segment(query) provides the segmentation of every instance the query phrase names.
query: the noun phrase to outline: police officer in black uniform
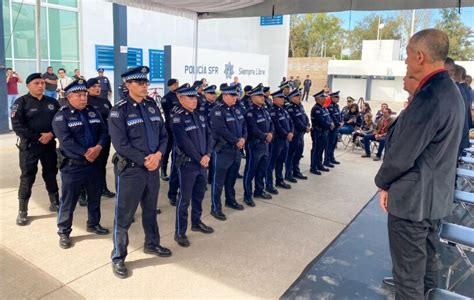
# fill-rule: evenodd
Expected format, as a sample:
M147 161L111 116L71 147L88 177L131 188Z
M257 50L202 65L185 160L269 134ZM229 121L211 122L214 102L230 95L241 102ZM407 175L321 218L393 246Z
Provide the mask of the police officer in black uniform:
M328 139L328 131L334 129L335 126L331 118L327 109L322 106L326 100L327 95L325 94L324 90L322 90L312 96L315 98L316 103L313 107L311 111L311 118L312 128L311 135L312 139L311 160L311 165L310 172L314 174L321 175L320 171L329 172L328 168L324 167L323 162L323 153L327 147Z
M328 135L328 147L326 151L325 160L325 165L330 167L334 165L341 164L335 159L334 152L337 144L338 138L338 129L341 125L342 121L342 115L338 104L339 100L339 91L328 94L331 98L331 102L327 108L331 118L335 126L333 130L329 130Z
M263 87L264 99L265 104L264 105L267 110L271 109L272 105L272 101L270 97L271 96L270 87Z
M285 167L286 171L285 178L288 182L296 183L298 179L306 180L307 176L303 175L300 170L299 164L303 154L304 148L304 134L310 131L309 119L308 118L301 102L301 95L300 90L296 89L287 95L290 102L287 106L287 110L294 125L294 135L289 145L288 155L286 160ZM283 87L283 95L286 89L288 89L287 84Z
M147 76L149 72L149 67L136 67L122 74L124 80L129 91L128 97L120 101L112 108L109 118L109 131L116 153L113 159L117 190L114 229L114 249L112 253L112 265L114 274L120 278L128 277L128 271L124 261L127 255L128 237L128 231L139 203L142 208L142 222L145 234L144 252L163 257L171 256L171 250L160 246L160 236L157 221L157 202L160 183L158 170L162 155L166 151L167 133L159 108L154 100L147 98L147 90L149 83Z
M104 99L108 99L108 98L112 93L112 89L110 84L110 80L105 76L104 75L104 68L97 68L98 75L97 79L100 86L100 93L99 97Z
M211 215L219 220L226 221L226 216L222 213L221 194L225 186L225 206L238 210L244 210L243 206L237 203L235 193L235 185L242 157L241 151L245 146L247 138L247 127L243 110L236 105L238 93L236 86L222 86L221 90L222 98L222 102L212 109L210 115L211 127L215 144L212 163L214 164L215 172L213 178L211 193L212 204L211 207Z
M181 247L188 247L190 243L186 234L188 219L188 208L190 203L192 204L191 217L192 225L191 230L209 234L213 232L212 228L206 225L201 221L202 209L202 202L204 198L207 181L207 175L206 168L209 166L213 144L212 137L209 126L205 116L196 110L197 106L198 96L197 90L193 87L189 88L177 89L177 93L181 106L173 116L172 125L172 129L175 139L175 149L177 156L175 164L178 170L180 193L176 208L176 221L175 240Z
M173 140L172 151L172 156L171 171L169 179L168 200L172 206L176 206L177 200L179 193L179 180L178 171L175 164L177 156L176 154L174 141ZM181 108L179 101L172 109L170 113L170 118L172 118L177 111ZM185 83L177 89L187 88L190 87L189 83ZM172 136L171 124L169 128Z
M289 100L288 96L290 92L290 85L289 81L283 81L279 86L280 89L282 90L285 97L285 101L288 103L290 102L290 98Z
M112 107L111 102L106 98L104 98L100 95L103 95L101 89L100 77L92 78L87 81L88 95L88 104L95 108L100 114L106 126L109 114ZM109 138L107 143L102 150L100 155L99 160L102 166L103 182L102 195L110 199L116 195L108 189L106 179L106 167L110 151L111 142Z
M127 97L128 97L129 92L125 82L122 82L122 83L118 88L121 100L122 99L123 99Z
M251 108L246 111L246 119L248 131L248 140L246 144L246 150L247 154L243 180L244 192L244 202L251 207L255 206L252 196L256 198L269 199L273 197L264 191L264 180L269 161L270 151L269 146L273 139L273 123L269 112L264 106L265 102L264 97L263 86L259 85L255 88L248 92L252 102ZM252 182L255 177L255 192L252 188Z
M205 99L205 103L201 106L199 107L199 111L205 116L208 123L209 128L210 126L210 111L217 105L216 98L216 87L215 85L211 85L206 87L203 91ZM210 163L209 165L208 174L208 184L212 184L213 173L214 171L213 165L214 164ZM212 155L211 157L211 161L212 162Z
M237 103L241 108L245 110L249 109L252 103L249 93L253 88L251 85L246 85L244 88L244 95Z
M179 102L175 92L179 85L179 81L176 79L169 79L167 83L168 89L168 93L163 96L161 100L161 104L163 112L165 119L168 136L168 142L167 146L166 151L163 155L161 169L161 179L165 181L170 180L167 174L167 170L170 156L173 145L173 136L171 130L171 112L175 106L179 105Z
M87 88L86 83L82 78L71 83L64 89L68 104L62 107L55 116L52 124L54 132L59 141L61 157L60 169L61 173L62 189L61 201L58 216L58 233L60 237L59 243L60 247L66 249L71 247L70 234L72 230L73 215L81 189L85 188L88 199L88 212L87 231L102 235L108 234L110 230L103 228L100 224L101 213L100 208L100 201L103 175L101 163L99 157L102 150L108 142L107 128L99 112L87 103Z
M23 226L27 224L27 218L28 204L32 191L38 169L38 161L40 161L42 166L42 177L45 182L49 197L50 202L49 211L57 211L59 207L58 185L56 179L56 175L58 171L56 164L57 163L56 144L52 128L51 123L55 114L59 109L59 105L56 99L43 95L45 87L45 82L40 73L33 73L27 77L26 82L29 93L17 99L14 103L11 109L11 121L14 131L19 138L18 149L19 147L19 165L21 170L20 183L18 192L19 206L19 212L16 221L17 225Z
M266 172L266 191L272 194L278 194L278 190L274 187L273 176L273 172L275 171L276 182L275 186L290 190L291 186L284 181L283 172L283 166L287 156L289 145L293 138L294 134L294 127L290 115L284 107L284 103L285 101L283 91L281 89L272 94L273 105L269 112L274 125L274 137L272 143L270 144L271 148L271 155L269 165Z

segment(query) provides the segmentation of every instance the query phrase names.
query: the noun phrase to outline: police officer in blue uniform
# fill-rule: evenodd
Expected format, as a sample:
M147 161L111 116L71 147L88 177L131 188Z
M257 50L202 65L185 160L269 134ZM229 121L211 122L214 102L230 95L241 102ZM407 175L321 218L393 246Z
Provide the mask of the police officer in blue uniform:
M246 119L248 131L248 140L246 144L246 150L247 154L243 180L244 192L244 202L249 206L254 207L255 204L252 198L272 199L272 196L264 191L264 180L269 161L270 151L270 144L273 139L273 123L269 111L263 106L265 105L263 85L259 85L255 88L248 92L252 102L251 106L246 113ZM252 182L255 178L255 191L253 191Z
M182 247L188 247L190 243L186 233L188 222L188 209L190 202L192 206L191 217L192 225L191 230L209 234L213 232L212 228L206 225L201 221L202 209L202 202L204 198L207 181L207 174L206 169L209 166L213 144L211 132L206 117L197 110L198 93L194 87L189 88L177 89L177 93L181 106L173 116L172 125L172 129L175 139L176 162L175 162L178 172L180 193L176 208L176 212L175 241Z
M128 271L124 261L127 255L128 237L128 231L139 203L142 209L142 222L145 234L144 252L162 257L171 257L171 250L160 246L160 237L157 219L157 203L160 183L158 170L162 155L166 151L167 133L159 108L154 100L147 98L147 90L149 83L147 76L149 72L149 67L136 67L122 74L123 79L129 91L129 96L117 103L111 110L108 122L111 139L116 152L113 158L117 190L114 229L114 248L111 254L113 271L117 277L124 278L128 276Z
M289 100L288 96L290 92L290 85L289 81L285 81L280 84L279 87L283 92L285 98L285 102L288 103L290 102L290 98Z
M198 99L197 109L199 109L201 105L203 105L206 101L205 102L205 97L203 93L204 89L204 85L202 80L197 80L193 83L192 87L197 91L197 101Z
M56 180L56 176L58 171L57 164L56 144L51 124L54 116L59 109L59 105L56 99L43 95L45 88L45 82L40 73L33 73L27 77L26 82L29 92L16 100L12 106L11 119L14 132L19 138L19 142L17 146L19 149L19 165L21 170L20 183L18 191L19 211L16 221L16 225L23 226L28 223L27 216L28 204L32 191L38 169L38 161L41 162L43 178L49 195L50 204L49 211L57 211L59 207L58 185Z
M327 108L331 118L335 126L333 130L329 130L328 135L328 147L326 151L325 161L325 165L330 167L341 163L335 159L334 152L337 144L338 138L338 129L341 125L342 121L342 115L338 104L339 100L339 91L328 94L331 98L331 102Z
M125 82L122 82L122 83L118 88L119 93L120 97L120 99L124 99L124 98L128 97L129 92Z
M272 101L270 97L271 96L270 87L263 87L264 99L265 103L264 105L267 110L271 109L272 105Z
M179 179L177 169L175 164L176 158L175 143L173 138L172 152L171 159L172 159L171 166L171 170L169 178L169 187L167 196L171 206L176 206L179 190ZM169 131L168 131L171 136L173 136L171 126L171 122L172 118L177 111L181 108L179 101L174 105L169 113L170 120ZM186 83L181 86L176 89L190 88L189 83ZM169 139L168 142L169 144Z
M288 154L285 165L286 170L285 179L290 182L296 183L298 179L306 180L307 176L303 175L300 170L299 164L303 154L304 148L304 134L310 131L309 119L308 118L301 102L301 95L300 90L296 89L287 95L290 102L287 106L287 110L294 125L294 135L289 145ZM283 91L284 92L287 88L285 84Z
M201 106L199 107L199 111L205 116L208 123L210 129L210 111L217 105L216 98L216 87L215 85L211 85L206 87L203 91L205 99L205 103ZM210 163L209 165L208 174L208 184L212 184L213 173L214 171L213 165L214 164ZM211 161L212 162L212 155L211 157Z
M178 105L179 103L178 99L175 92L179 85L179 81L173 78L168 80L167 84L169 92L163 96L161 100L161 104L163 111L167 131L168 135L168 142L167 146L166 151L163 155L161 169L161 179L165 181L169 180L167 173L168 164L173 145L173 136L171 130L171 113L174 107Z
M87 103L87 89L85 80L80 79L71 83L64 89L65 95L68 100L68 105L62 107L55 116L52 125L55 134L59 141L61 157L60 167L62 186L62 192L57 222L60 239L59 244L61 248L67 249L72 245L70 235L72 228L73 215L81 189L85 188L88 199L88 212L87 231L102 235L108 234L110 230L103 228L100 224L100 200L103 181L102 166L99 158L109 139L106 126L99 112Z
M252 103L249 93L254 88L250 85L246 85L244 88L244 96L239 100L238 101L238 105L240 105L242 109L246 110L249 109Z
M242 157L241 151L245 146L247 138L247 126L244 114L244 110L236 105L238 93L237 86L223 86L221 90L222 98L222 102L212 109L210 115L211 129L215 143L214 152L212 155L215 172L213 178L211 193L212 204L211 207L211 215L220 220L225 221L226 217L222 211L221 196L223 188L225 188L225 205L236 210L244 210L243 206L237 203L235 193L235 185Z
M87 81L88 97L88 104L95 108L100 114L105 125L107 126L107 122L110 111L112 107L110 101L106 98L102 98L101 86L99 77L92 78ZM111 142L109 138L108 141L104 148L103 148L99 157L102 168L103 182L102 195L108 198L112 198L116 195L108 189L106 179L106 167L110 151Z
M266 191L272 194L278 194L278 190L274 187L273 180L273 172L275 171L276 182L275 186L290 190L291 186L284 181L283 172L283 168L288 152L289 144L292 140L294 136L294 127L290 115L284 107L285 97L281 89L272 94L273 105L269 112L274 125L274 137L271 146L271 158L266 173Z
M112 89L110 84L110 80L105 76L104 75L104 68L97 68L98 76L97 78L100 85L100 93L99 97L104 99L108 99L109 95L110 97L112 93Z
M311 163L310 172L314 174L321 175L320 171L329 172L328 168L324 167L323 162L323 153L327 147L328 139L328 131L334 129L335 126L331 118L327 109L322 106L326 100L327 95L325 93L323 89L321 91L313 95L316 102L311 111L311 117L312 129L311 134L312 140L311 159Z

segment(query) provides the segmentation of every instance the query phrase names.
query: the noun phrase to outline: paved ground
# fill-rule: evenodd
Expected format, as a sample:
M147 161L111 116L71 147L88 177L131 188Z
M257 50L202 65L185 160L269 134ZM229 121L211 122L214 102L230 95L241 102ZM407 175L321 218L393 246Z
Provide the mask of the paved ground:
M86 298L152 298L156 297L199 298L219 297L224 298L278 298L284 293L306 267L341 231L376 192L373 179L380 163L360 158L360 152L337 150L336 157L343 164L324 176L308 175L310 140L307 136L305 155L302 166L309 179L293 185L293 189L285 191L270 201L258 201L255 208L246 207L242 212L223 210L229 217L225 223L210 217L210 193L205 194L203 222L215 228L215 233L209 236L189 231L191 247L182 249L173 241L175 210L166 202L167 183L162 181L159 199L159 206L163 212L158 218L163 245L172 249L174 255L170 258L160 258L143 253L143 233L140 220L141 210L137 212L137 222L130 228L130 242L127 262L132 276L124 280L117 279L112 273L110 262L112 243L111 236L98 236L86 232L86 209L78 206L76 210L72 235L74 247L64 250L59 248L56 224L56 214L49 212L47 195L40 173L37 177L29 207L30 225L23 227L15 226L15 219L18 211L17 190L19 180L18 153L14 145L16 139L13 134L0 135L0 196L2 200L0 206L0 266L1 270L0 297L4 299L25 298L65 299ZM114 199L102 199L102 226L113 228ZM237 181L237 192L242 199L242 181ZM109 168L108 177L109 187L114 186L112 173Z

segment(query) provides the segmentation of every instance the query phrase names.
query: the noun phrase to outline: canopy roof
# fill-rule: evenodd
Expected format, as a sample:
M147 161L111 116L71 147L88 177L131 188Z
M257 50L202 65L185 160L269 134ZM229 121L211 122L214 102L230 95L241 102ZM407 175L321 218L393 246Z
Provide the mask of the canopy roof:
M198 1L186 0L110 0L115 3L134 7L193 18L197 16L202 19L211 18L230 18L263 16L296 14L343 11L354 10L359 11L390 10L427 9L431 8L466 7L474 6L474 0L270 0L242 0L238 1L232 0L202 0Z

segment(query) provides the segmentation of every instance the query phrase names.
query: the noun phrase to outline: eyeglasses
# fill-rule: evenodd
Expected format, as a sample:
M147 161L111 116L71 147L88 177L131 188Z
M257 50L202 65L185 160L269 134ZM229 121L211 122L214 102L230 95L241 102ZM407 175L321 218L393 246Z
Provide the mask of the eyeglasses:
M145 86L143 85L149 86L150 84L151 83L147 80L130 80L130 82L135 83L140 86Z

